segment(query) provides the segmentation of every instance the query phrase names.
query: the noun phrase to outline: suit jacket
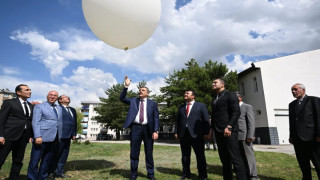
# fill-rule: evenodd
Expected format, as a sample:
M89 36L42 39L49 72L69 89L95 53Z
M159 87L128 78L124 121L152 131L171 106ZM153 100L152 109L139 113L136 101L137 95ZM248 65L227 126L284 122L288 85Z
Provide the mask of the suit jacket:
M136 117L139 110L139 108L140 98L132 97L134 98L126 98L126 96L128 88L124 88L120 95L120 97L119 99L123 102L129 105L129 109L123 128L126 128L131 127ZM147 123L151 134L154 132L159 131L159 113L157 105L157 103L149 99L147 99L147 119L148 119Z
M188 117L187 118L186 109L186 104L182 105L178 108L178 112L176 124L176 129L175 133L179 135L179 137L183 137L186 129L186 124L187 126L191 136L194 138L201 137L203 137L203 135L208 135L210 130L210 126L207 108L205 104L198 102L194 102L194 103Z
M77 117L76 110L74 108L70 107L70 112L71 110L72 116L66 109L63 105L60 105L60 106L62 110L62 132L61 139L72 139L73 136L76 136L77 124Z
M248 138L252 139L254 138L255 130L255 120L253 108L251 105L244 103L242 103L240 107L240 111L241 113L238 120L239 129L238 134L238 139L241 140L245 140Z
M5 100L0 111L0 137L4 137L7 141L13 141L17 140L21 137L26 125L26 132L27 138L29 138L33 136L32 127L32 115L33 105L28 102L28 105L30 109L31 113L30 117L26 118L22 105L19 99L17 98L13 99Z
M237 131L238 131L238 120L240 113L239 101L235 93L225 90L221 92L220 92L218 96L219 96L218 100L215 103L215 99L212 103L212 128L216 130L218 132L223 133L225 128L229 125L232 126L232 132Z
M46 102L39 104L35 105L33 113L33 119L32 124L35 138L40 137L42 137L43 142L50 142L54 141L58 130L58 137L60 138L62 134L62 110L60 106L55 106L58 110L58 119L54 112L50 103L46 101Z
M309 96L305 95L305 96L300 106L298 100L299 99L297 99L293 101L289 104L289 112L290 138L294 140L298 138L298 136L301 140L306 141L314 141L316 137L320 137L320 99L317 97Z

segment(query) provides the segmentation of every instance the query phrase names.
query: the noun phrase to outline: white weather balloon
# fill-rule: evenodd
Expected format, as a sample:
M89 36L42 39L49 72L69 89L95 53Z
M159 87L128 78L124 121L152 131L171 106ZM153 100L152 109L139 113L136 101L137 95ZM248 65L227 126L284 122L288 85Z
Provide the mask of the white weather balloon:
M142 44L152 35L156 28L160 18L161 10L161 0L82 0L82 7L84 15L88 25L96 36L106 43L114 47L125 50L134 48Z

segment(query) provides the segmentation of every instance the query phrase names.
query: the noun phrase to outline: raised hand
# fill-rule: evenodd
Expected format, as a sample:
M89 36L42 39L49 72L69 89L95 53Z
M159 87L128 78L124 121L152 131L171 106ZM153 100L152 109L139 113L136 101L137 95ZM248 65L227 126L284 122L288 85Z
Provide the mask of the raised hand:
M131 82L131 80L127 77L129 76L125 76L125 86L129 86Z

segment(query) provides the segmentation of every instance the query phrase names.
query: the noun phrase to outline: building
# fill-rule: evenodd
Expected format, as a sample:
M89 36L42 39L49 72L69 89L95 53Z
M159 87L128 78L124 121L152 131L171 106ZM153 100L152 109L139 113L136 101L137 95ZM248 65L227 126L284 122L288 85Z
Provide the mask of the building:
M84 101L80 103L82 104L81 112L84 114L84 118L83 118L81 123L83 130L82 134L85 135L88 140L96 140L96 138L101 131L106 132L109 134L113 134L114 138L115 137L115 133L111 130L107 130L103 128L103 124L101 123L99 123L95 120L94 119L95 116L98 116L98 113L95 111L94 110L95 107L99 106L101 102L97 101Z
M303 83L306 87L306 94L320 97L320 86L319 81L320 73L319 69L320 65L320 50L316 50L307 52L283 57L253 63L251 67L239 73L238 76L239 91L244 95L244 102L251 104L255 108L256 120L256 143L277 145L280 144L289 144L289 128L288 105L294 99L291 93L291 86L296 83Z
M3 101L7 99L11 99L15 97L16 97L16 96L15 92L12 92L8 89L0 89L0 110L3 103Z

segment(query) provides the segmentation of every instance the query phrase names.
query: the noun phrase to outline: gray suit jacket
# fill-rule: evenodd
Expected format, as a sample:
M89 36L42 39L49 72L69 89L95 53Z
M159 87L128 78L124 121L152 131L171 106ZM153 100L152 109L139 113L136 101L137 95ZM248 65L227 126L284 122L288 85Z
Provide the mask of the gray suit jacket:
M41 137L42 137L43 142L50 142L54 141L58 130L59 136L60 139L62 132L62 110L60 106L56 106L58 110L58 119L56 116L51 106L48 102L46 102L39 104L35 105L33 112L33 116L32 125L34 133L34 138Z
M238 120L239 129L238 134L238 140L245 140L248 138L249 138L253 139L255 132L255 120L253 108L251 105L244 103L242 103L242 105L240 107L241 114Z

